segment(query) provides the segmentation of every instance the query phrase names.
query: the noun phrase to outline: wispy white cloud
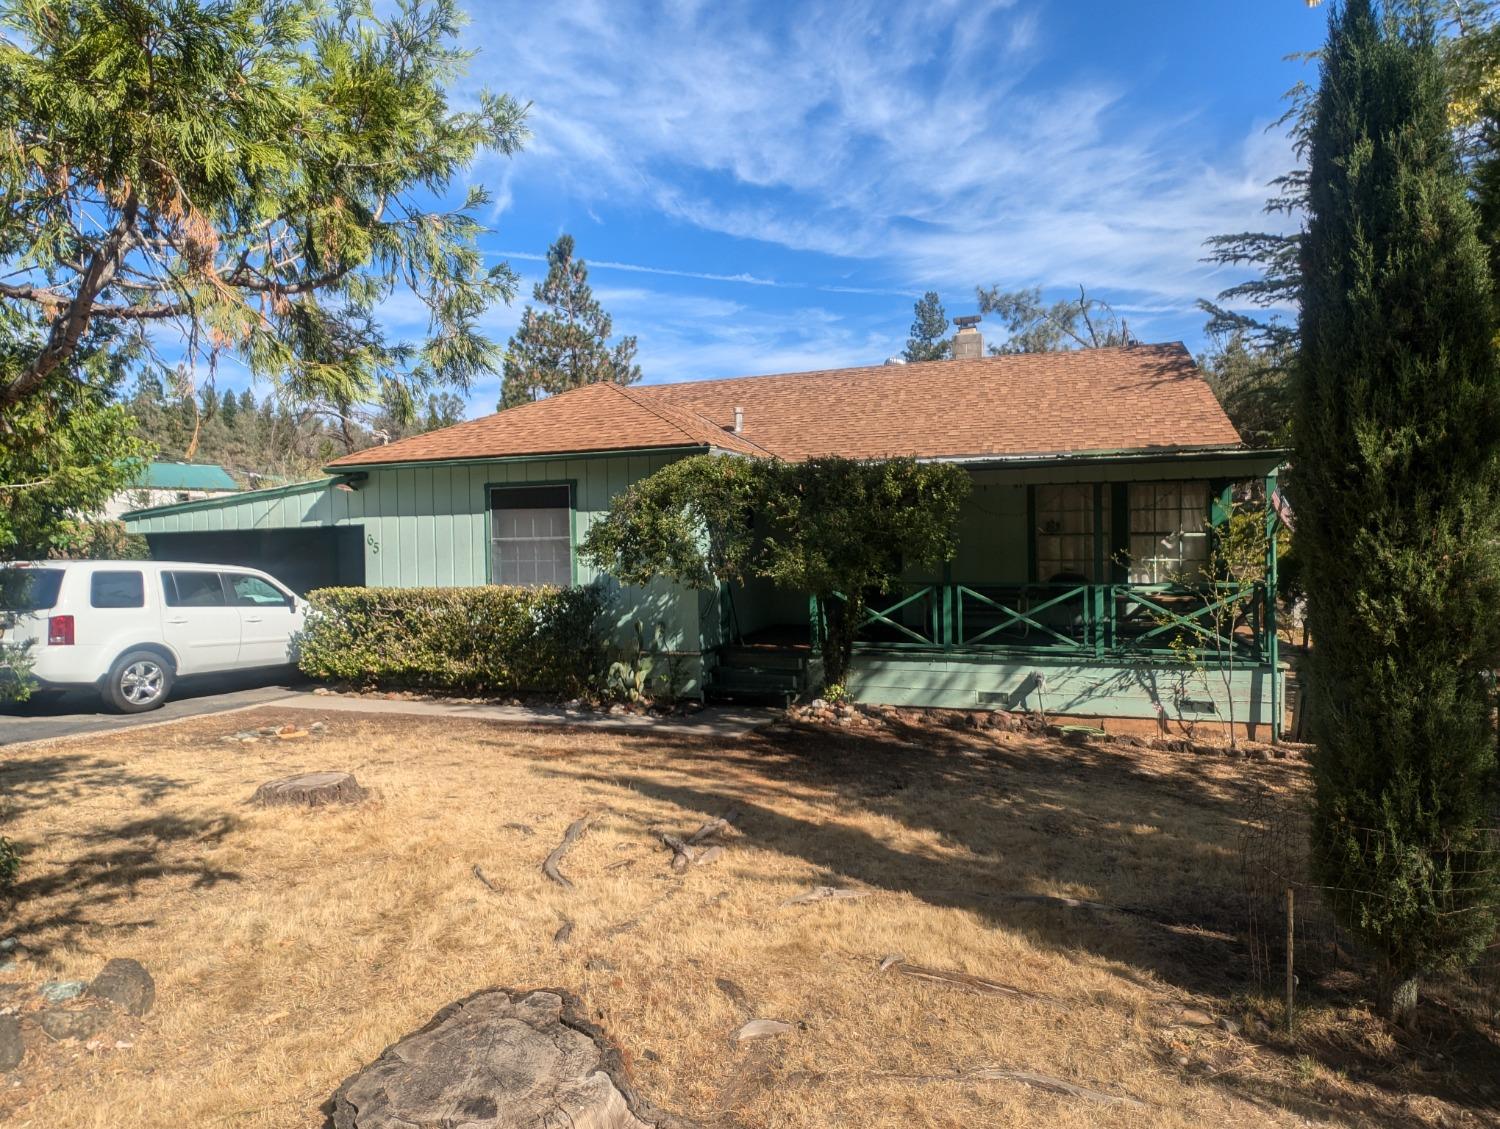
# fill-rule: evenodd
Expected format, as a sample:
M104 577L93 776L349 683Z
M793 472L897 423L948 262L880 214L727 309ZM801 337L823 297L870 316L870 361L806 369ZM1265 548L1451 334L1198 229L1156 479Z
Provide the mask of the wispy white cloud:
M785 281L753 275L746 272L724 273L684 270L605 260L586 259L588 268L655 275L695 280L729 283L784 289L804 289L824 292L912 297L918 292L904 289L811 284L802 282ZM495 253L499 259L535 262L547 262L546 256L532 252L503 251Z
M793 285L741 272L732 274L679 270L627 263L586 259L588 268L660 275L701 280L737 283L771 287ZM498 253L499 258L510 260L546 262L546 255L531 252L503 251Z
M1254 223L1266 181L1290 163L1284 143L1254 130L1238 149L1202 159L1190 111L1168 120L1141 120L1130 101L1128 79L1050 79L1052 52L1041 7L1014 3L898 5L821 0L773 17L760 5L677 2L646 13L634 5L587 0L569 5L533 5L521 16L480 11L473 40L510 90L534 102L534 143L517 160L518 175L554 176L583 203L631 201L705 229L815 253L878 262L883 272L921 289L993 282L1114 288L1183 302L1213 289L1200 260L1205 236ZM607 268L756 285L783 285L758 276L615 263Z
M1284 138L1249 126L1237 143L1192 107L1162 109L1133 67L1077 67L1075 45L1055 39L1053 10L1034 0L897 5L866 0L814 0L779 13L749 2L678 0L648 8L609 0L578 0L568 5L472 6L477 80L532 102L532 142L506 166L500 199L540 186L559 206L542 224L556 225L562 212L608 223L615 259L588 259L596 291L621 332L635 334L648 381L666 381L877 362L902 348L910 299L929 287L951 298L978 284L1088 289L1111 300L1139 337L1180 337L1196 320L1193 303L1238 279L1201 261L1207 235L1285 222L1259 213L1268 181L1293 163ZM690 239L662 249L620 235L632 215L778 246L794 255L753 247L739 260L729 239ZM514 306L490 313L486 330L502 342L512 333L531 286L527 279ZM488 411L498 391L498 377L473 389L472 406ZM527 266L545 261L535 246L494 254ZM874 314L858 295L904 299ZM508 219L499 225L511 245L522 242Z

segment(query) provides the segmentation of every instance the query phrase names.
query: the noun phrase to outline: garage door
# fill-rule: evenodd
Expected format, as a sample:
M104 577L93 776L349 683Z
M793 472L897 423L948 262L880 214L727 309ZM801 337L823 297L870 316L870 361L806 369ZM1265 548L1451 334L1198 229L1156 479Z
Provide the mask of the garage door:
M236 531L155 533L146 535L153 559L250 567L265 571L299 594L321 587L363 585L365 579L362 526L331 528L277 530L257 532Z

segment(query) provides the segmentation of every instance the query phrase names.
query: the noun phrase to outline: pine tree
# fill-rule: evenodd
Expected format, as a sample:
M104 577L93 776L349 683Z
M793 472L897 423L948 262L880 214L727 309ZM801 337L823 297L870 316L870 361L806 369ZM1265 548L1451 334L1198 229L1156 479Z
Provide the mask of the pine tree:
M574 237L564 233L549 247L547 276L534 286L533 299L543 310L528 305L505 353L500 408L507 408L589 384L609 381L629 385L641 379L640 367L634 363L636 337L624 336L612 348L607 343L613 332L612 320L593 296L584 260L574 258Z
M944 359L951 355L951 342L946 336L949 324L942 301L936 292L928 291L914 305L914 319L902 357L909 362L917 362Z
M1312 843L1315 868L1340 918L1378 957L1380 1007L1390 1018L1409 1019L1416 1004L1418 977L1471 960L1494 933L1495 857L1481 831L1495 780L1495 742L1486 680L1500 652L1496 543L1500 533L1500 390L1488 269L1445 115L1443 84L1431 39L1386 26L1367 0L1351 0L1331 17L1311 135L1308 224L1301 248L1301 342L1295 434L1299 552L1304 558L1313 644L1307 667L1316 789Z
M524 139L525 106L487 91L455 108L447 92L468 61L457 41L463 20L454 0L417 0L377 6L340 0L228 3L204 0L52 0L0 4L0 130L8 139L0 219L0 315L10 347L0 352L0 408L47 398L97 326L110 331L112 345L152 357L162 325L192 326L183 346L200 363L230 351L257 377L332 401L373 399L382 380L464 387L499 358L481 326L488 307L513 295L515 277L506 264L486 265L478 243L488 195L473 184L458 208L431 210L486 152L512 153ZM377 306L397 292L415 295L430 312L429 332L413 341L367 332Z
M1081 285L1077 300L1065 299L1045 305L1040 286L1004 292L997 286L975 288L980 314L995 317L1006 330L1006 339L990 345L989 352L999 355L1060 351L1129 345L1132 340L1127 327L1108 302L1089 296Z

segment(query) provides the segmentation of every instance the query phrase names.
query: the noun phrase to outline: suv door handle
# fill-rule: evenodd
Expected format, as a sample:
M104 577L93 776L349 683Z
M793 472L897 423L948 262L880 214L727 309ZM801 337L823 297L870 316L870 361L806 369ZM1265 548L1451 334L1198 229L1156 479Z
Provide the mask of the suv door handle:
M185 617L180 616L169 618L166 622L173 624L186 624L189 620Z
M262 622L262 617L258 615L245 617L245 622L256 623Z

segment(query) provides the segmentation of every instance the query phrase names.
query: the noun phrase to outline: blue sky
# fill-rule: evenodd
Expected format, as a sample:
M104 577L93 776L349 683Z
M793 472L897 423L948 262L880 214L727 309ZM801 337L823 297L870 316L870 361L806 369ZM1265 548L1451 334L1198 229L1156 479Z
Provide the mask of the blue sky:
M515 305L494 311L487 328L501 342L513 331L552 238L571 231L618 332L636 334L646 381L670 381L878 362L901 350L918 293L935 288L952 315L973 312L975 284L1041 285L1053 296L1082 284L1117 305L1139 338L1204 344L1195 304L1238 278L1200 262L1205 236L1275 223L1260 214L1268 181L1291 164L1288 144L1267 126L1281 111L1280 94L1313 68L1283 57L1321 44L1327 13L1300 0L1099 0L936 3L628 3L488 4L470 0L466 43L478 52L461 97L482 85L532 103L530 143L514 158L487 157L473 173L497 195L484 248L515 266L524 281ZM472 389L471 411L493 410L499 376ZM386 313L400 330L401 303Z

